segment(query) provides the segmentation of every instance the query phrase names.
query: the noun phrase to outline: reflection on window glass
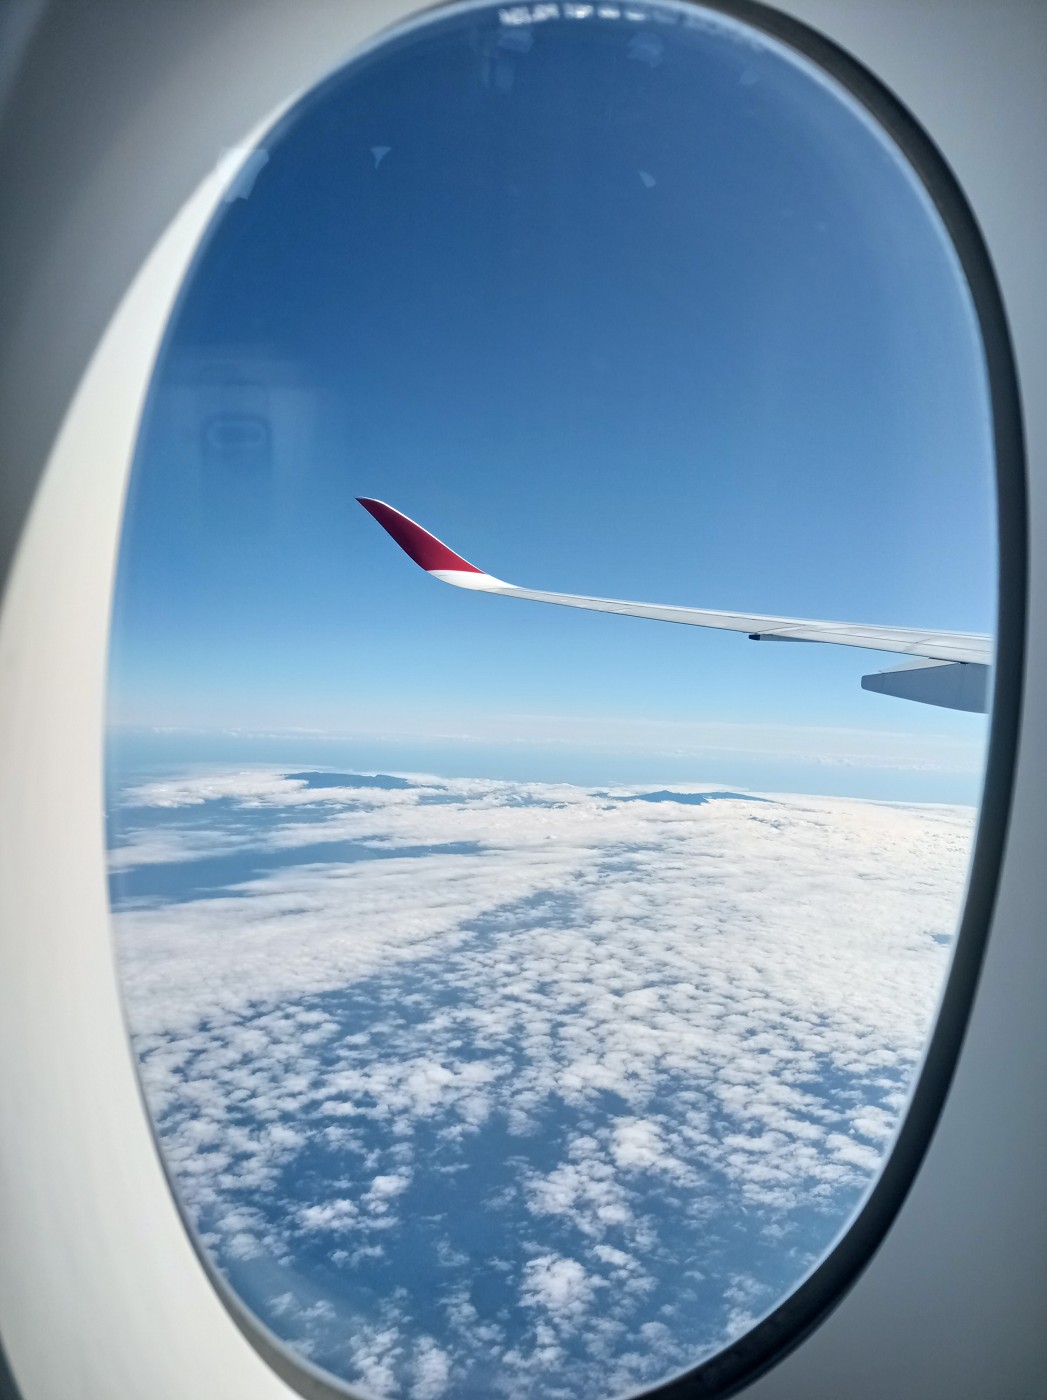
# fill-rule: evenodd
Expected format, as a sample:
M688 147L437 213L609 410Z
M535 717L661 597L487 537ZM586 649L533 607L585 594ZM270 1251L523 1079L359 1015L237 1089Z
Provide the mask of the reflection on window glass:
M222 207L185 287L158 364L133 470L114 608L108 732L112 901L126 1004L143 1083L174 1184L210 1258L250 1309L290 1348L370 1397L580 1397L629 1393L699 1363L776 1307L842 1232L887 1152L930 1029L961 901L982 772L986 717L862 689L860 677L912 660L847 646L754 646L742 635L512 601L426 579L355 501L388 500L501 578L540 589L730 611L989 634L994 604L992 461L981 345L965 281L934 207L898 152L835 83L779 43L700 7L560 3L445 9L393 35L327 81L281 121Z

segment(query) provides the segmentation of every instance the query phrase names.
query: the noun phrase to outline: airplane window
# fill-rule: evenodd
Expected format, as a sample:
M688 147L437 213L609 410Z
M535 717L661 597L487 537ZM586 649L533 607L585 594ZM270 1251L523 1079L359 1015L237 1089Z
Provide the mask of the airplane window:
M987 741L997 567L991 403L974 301L942 216L903 151L843 84L783 40L700 5L555 2L441 8L388 35L293 107L234 177L179 298L153 378L129 488L112 622L107 750L112 911L129 1028L171 1184L209 1266L290 1355L367 1397L601 1397L634 1393L705 1363L773 1313L847 1231L888 1157L932 1028L963 904Z

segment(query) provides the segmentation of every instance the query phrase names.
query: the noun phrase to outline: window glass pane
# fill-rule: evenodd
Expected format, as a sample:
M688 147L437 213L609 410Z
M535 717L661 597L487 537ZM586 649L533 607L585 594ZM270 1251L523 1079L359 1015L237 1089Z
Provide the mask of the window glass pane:
M634 1391L692 1366L741 1335L799 1283L845 1228L887 1153L929 1033L960 910L981 777L995 588L993 464L982 347L967 285L935 207L898 150L835 81L777 41L698 6L561 3L447 8L387 37L292 109L234 181L186 284L157 367L131 481L113 614L107 742L113 913L127 1012L146 1094L173 1183L210 1259L252 1312L293 1350L372 1397L600 1397ZM492 574L528 588L754 615L738 632L678 626L449 588L420 571L356 501L386 500ZM762 615L912 629L900 655L849 645L751 645ZM938 665L870 680L922 656Z

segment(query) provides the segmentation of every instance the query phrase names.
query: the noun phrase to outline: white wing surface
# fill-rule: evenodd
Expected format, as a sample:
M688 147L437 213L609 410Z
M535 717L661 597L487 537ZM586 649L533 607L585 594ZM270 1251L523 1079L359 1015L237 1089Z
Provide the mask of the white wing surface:
M516 586L478 569L404 514L384 503L367 497L358 500L417 564L437 580L464 588L557 605L741 633L753 640L777 640L836 644L905 655L926 663L947 663L884 673L863 679L873 682L865 688L953 708L982 711L994 646L988 635L717 611L535 590ZM977 668L976 675L960 676L956 665ZM904 686L898 688L886 677L905 676Z

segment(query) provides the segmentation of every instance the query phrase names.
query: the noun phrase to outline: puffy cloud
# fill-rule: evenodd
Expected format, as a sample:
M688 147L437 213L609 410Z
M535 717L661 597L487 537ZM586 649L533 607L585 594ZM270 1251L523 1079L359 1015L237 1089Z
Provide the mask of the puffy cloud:
M448 1353L430 1337L423 1337L418 1345L413 1365L414 1379L409 1392L413 1400L438 1400L448 1390L451 1374L451 1359Z
M544 1308L549 1312L555 1325L561 1327L575 1323L581 1319L587 1311L595 1291L602 1281L591 1278L577 1260L547 1254L529 1261L525 1266L521 1299L525 1306Z

